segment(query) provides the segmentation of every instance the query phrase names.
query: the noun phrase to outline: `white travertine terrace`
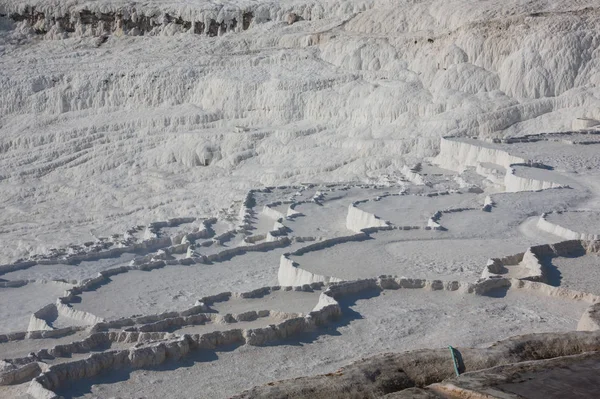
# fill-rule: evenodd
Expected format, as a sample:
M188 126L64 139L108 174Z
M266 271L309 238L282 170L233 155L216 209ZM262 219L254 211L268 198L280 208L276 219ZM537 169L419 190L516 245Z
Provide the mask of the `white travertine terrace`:
M600 240L600 233L583 232L578 232L562 226L554 221L554 223L548 219L556 213L545 213L540 216L536 226L541 230L545 231L568 240ZM573 215L582 216L586 218L591 218L592 220L591 224L592 228L597 227L600 232L600 227L594 225L594 221L598 220L598 212L574 211L576 212L561 212L556 214L561 215L565 213L568 215ZM590 226L589 222L586 227Z
M102 371L106 366L111 368L127 366L134 369L159 364L168 359L179 359L190 351L242 342L251 345L261 345L304 331L312 326L321 324L339 316L341 311L336 299L375 289L382 290L417 289L458 291L484 296L488 291L505 286L521 289L546 292L546 295L568 297L594 304L598 303L599 297L549 287L542 284L506 279L486 280L476 284L467 283L401 279L383 276L377 279L369 279L331 285L320 296L315 308L305 317L285 320L278 325L261 329L243 330L231 330L201 335L185 335L139 332L115 333L95 333L86 339L85 350L89 350L104 342L135 342L142 343L149 338L161 342L157 344L137 345L133 348L102 354L93 354L88 359L62 363L50 367L31 382L28 393L36 398L54 397L52 391L68 381L74 381L81 378L89 378ZM3 382L20 382L31 371L30 361L23 359L23 366L3 374ZM80 352L80 342L69 346L64 346L43 352L39 356L57 355L66 356L72 351ZM580 322L580 330L596 330L600 327L587 311ZM196 318L193 322L205 322L204 320Z
M577 119L573 120L572 127L575 130L587 129L593 127L600 125L600 121L595 119L585 118L575 118Z
M508 192L537 191L554 188L561 188L565 187L564 185L551 181L540 180L535 178L518 176L515 167L509 167L506 173L504 181L505 190Z
M535 360L514 349L532 347L543 358L569 355L594 345L600 325L597 222L600 208L600 11L597 0L517 0L513 1L435 0L396 2L380 0L191 1L187 0L0 0L0 328L0 398L21 395L45 399L77 395L86 397L183 396L230 397L253 386L314 373L332 374L338 367L374 353L410 350L428 384L448 377L431 345L447 346L454 339L474 348L524 333L556 334L556 338L513 338L490 349L496 362ZM106 375L115 376L109 384L95 384Z
M483 164L493 164L498 165L508 170L512 164L523 164L527 161L521 158L512 156L507 152L491 146L486 143L482 143L472 140L462 140L450 137L441 139L440 147L440 151L433 162L444 168L461 172L470 167L479 167Z
M10 333L0 336L0 351L2 342L23 345L36 337L42 345L49 337L64 337L85 332L89 335L83 341L41 350L28 357L7 359L0 376L0 381L5 386L31 381L28 393L35 398L53 398L56 390L70 383L123 367L134 369L160 364L168 359L177 360L192 351L231 345L275 345L280 341L315 330L344 316L344 307L337 301L376 290L422 289L426 291L447 290L465 295L485 295L500 289L518 290L535 296L542 295L587 303L591 306L578 320L578 330L594 331L600 328L595 308L600 298L591 293L549 285L549 272L545 259L576 256L594 256L600 247L594 237L569 234L566 229L544 226L548 216L545 212L535 224L544 234L550 233L570 240L531 246L520 253L490 260L477 281L432 280L389 276L345 282L344 273L334 276L320 275L303 268L304 254L333 250L338 246L375 240L383 233L417 238L429 234L456 235L453 219L449 219L449 230L441 225L445 217L457 218L478 211L484 216L499 212L493 193L479 190L480 194L442 191L435 191L445 180L437 178L434 187L404 184L400 195L384 186L343 184L284 186L250 190L245 197L230 230L220 226L217 217L198 222L193 217L153 223L142 229L146 232L137 240L132 229L126 242L114 249L90 251L79 249L74 252L56 250L52 254L2 266L0 271L7 276L25 270L31 273L44 266L97 261L130 251L138 253L129 265L106 268L94 277L71 283L55 282L65 286L65 293L55 301L33 313L26 332ZM84 293L97 290L130 271L145 271L151 277L155 270L172 267L200 268L204 264L227 262L234 257L244 258L248 252L263 252L277 270L277 284L237 294L226 292L200 297L188 309L168 311L160 314L113 318L104 318L80 309L78 302L88 300ZM299 236L285 225L287 219L296 224L313 219L294 209L311 202L321 206L344 198L347 202L345 217L337 222L353 233L328 238ZM415 195L427 200L434 197L438 204L457 202L463 206L438 209L424 226L396 226L359 207L369 201L371 210L392 200L414 199ZM303 314L260 307L276 297L285 302L286 293L319 293ZM523 195L553 196L555 191L543 181L528 176L527 184L502 186L507 196L514 190ZM474 168L472 159L478 158L477 141L470 141L468 151L462 153L468 160L456 159L445 163L444 167L451 170L467 168L487 175L489 168ZM509 143L506 151L497 149L496 158L483 161L512 162ZM36 282L7 280L2 283L6 289L18 289ZM240 313L209 313L213 306L217 309L240 308ZM90 353L89 357L55 362L75 353ZM269 222L274 226L265 234L254 227ZM291 199L277 199L279 192L295 192ZM253 310L251 301L243 306L237 302L261 298ZM99 345L107 345L115 350L96 352ZM571 190L576 195L582 184L578 181ZM292 248L290 252L280 255L273 251ZM178 229L173 236L162 233L174 228ZM537 169L535 165L517 167ZM516 165L509 163L507 173ZM476 207L464 206L471 203L480 205ZM302 259L301 265L293 259ZM288 208L286 216L281 210Z
M354 203L349 205L348 210L346 221L346 225L348 229L354 231L358 233L363 231L364 229L381 228L391 228L390 223L384 220L382 220L375 215L360 209Z

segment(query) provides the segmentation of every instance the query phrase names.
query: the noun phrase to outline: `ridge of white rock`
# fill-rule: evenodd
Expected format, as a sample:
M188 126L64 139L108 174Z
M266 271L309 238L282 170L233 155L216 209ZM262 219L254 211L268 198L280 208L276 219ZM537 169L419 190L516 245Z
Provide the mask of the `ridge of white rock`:
M570 229L566 227L561 226L548 220L549 213L543 213L540 217L537 223L537 227L542 230L547 232L558 236L568 240L600 240L600 233L597 234L584 232L577 232ZM581 214L585 215L586 211L582 211ZM590 212L589 215L594 215L594 213Z
M556 188L562 188L567 187L562 184L550 181L546 181L533 178L518 176L515 169L512 164L507 170L504 181L505 190L508 192L537 191Z
M282 285L300 285L316 283L327 283L341 281L341 279L331 276L324 276L315 274L298 267L299 265L291 260L288 256L282 254L278 271L278 282Z
M525 159L513 156L505 151L488 146L484 142L474 141L464 141L450 137L443 137L440 143L440 153L434 158L434 163L446 169L462 172L469 167L478 167L482 164L486 163L499 165L508 170L512 164L524 164L528 162Z
M578 130L587 129L592 127L596 127L600 125L600 121L596 120L597 119L583 118L577 118L573 120L572 127L574 130Z
M599 241L594 239L568 239L570 240L558 242L553 244L547 244L530 247L524 252L500 258L494 258L489 260L481 275L483 279L499 277L503 277L510 274L507 267L520 269L518 280L523 280L543 282L547 282L547 276L548 272L547 267L540 258L566 257L579 256L582 254L594 254L600 251Z
M554 181L544 180L543 173L548 168L544 165L511 155L506 151L499 148L495 142L488 142L479 140L462 138L445 137L441 139L440 152L432 162L444 168L461 172L471 169L483 176L493 185L506 192L538 191L559 188L569 188L569 184ZM528 142L527 137L523 141L516 140L513 142ZM502 180L501 171L505 171ZM539 137L531 141L539 141ZM557 174L554 178L561 178ZM539 178L535 175L543 175ZM544 135L540 135L543 140Z
M360 209L354 203L349 205L346 220L346 227L350 230L359 233L366 229L385 229L392 228L390 223L381 219L375 215Z

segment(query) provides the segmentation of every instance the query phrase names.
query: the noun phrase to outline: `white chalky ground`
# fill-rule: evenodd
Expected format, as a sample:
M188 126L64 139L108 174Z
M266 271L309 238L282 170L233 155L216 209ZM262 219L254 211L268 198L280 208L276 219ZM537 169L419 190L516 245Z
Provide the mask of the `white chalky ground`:
M41 398L29 382L59 365L77 365L91 354L122 350L139 351L186 337L221 337L213 349L192 349L186 356L147 368L120 370L100 366L90 378L60 377L56 387L43 387L67 397L226 397L275 380L327 372L374 353L447 346L480 346L518 334L573 330L598 292L598 252L541 259L538 282L518 289L518 279L533 275L525 262L507 266L507 286L484 294L430 289L432 279L474 284L485 274L488 259L522 255L529 247L593 237L600 208L600 104L598 48L600 27L597 1L422 1L414 4L358 1L205 3L154 1L142 3L78 0L67 2L0 0L0 337L0 377L29 366L11 385L0 385L0 397ZM426 288L364 290L334 298L326 296L331 282L374 278L383 275L430 280ZM342 313L304 331L292 324L315 309L318 315L326 304ZM211 304L200 301L223 292L232 293ZM40 368L32 367L28 353L37 353ZM88 343L74 350L69 344L90 338ZM252 337L269 337L262 347ZM268 333L286 330L285 339ZM93 20L104 12L105 23Z

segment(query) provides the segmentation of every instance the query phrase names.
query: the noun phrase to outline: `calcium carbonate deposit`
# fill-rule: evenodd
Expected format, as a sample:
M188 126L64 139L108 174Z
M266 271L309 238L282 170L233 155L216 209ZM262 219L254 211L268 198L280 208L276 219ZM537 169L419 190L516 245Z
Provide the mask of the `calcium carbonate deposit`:
M466 371L572 355L600 348L600 1L596 0L346 0L235 1L147 0L0 0L0 398L184 398L379 397L396 392L397 398L474 395L484 381L476 378L443 383L460 371L447 346L461 347ZM402 366L389 366L398 353L403 353Z

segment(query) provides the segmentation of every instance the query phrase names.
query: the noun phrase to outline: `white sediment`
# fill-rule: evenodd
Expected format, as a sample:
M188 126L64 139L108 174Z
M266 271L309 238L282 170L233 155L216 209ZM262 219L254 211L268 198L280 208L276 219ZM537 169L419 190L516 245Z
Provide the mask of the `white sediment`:
M212 1L0 0L0 325L0 396L26 395L46 399L72 395L82 386L86 396L193 396L228 397L257 384L319 372L330 373L342 365L379 352L424 349L423 360L432 346L460 345L481 346L519 333L600 331L599 253L600 165L600 11L597 0L476 1L468 0L393 2L374 0ZM99 374L128 370L109 384L96 384Z

